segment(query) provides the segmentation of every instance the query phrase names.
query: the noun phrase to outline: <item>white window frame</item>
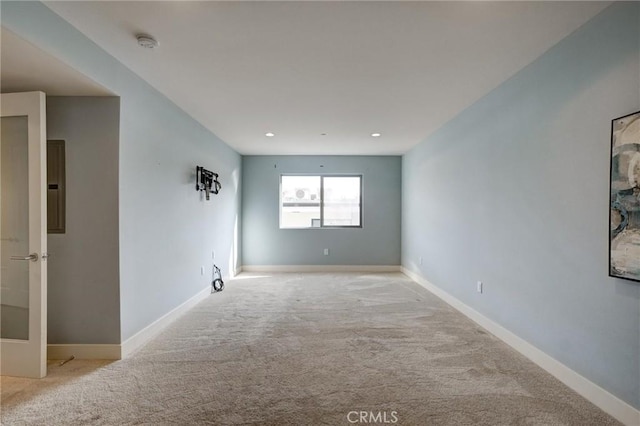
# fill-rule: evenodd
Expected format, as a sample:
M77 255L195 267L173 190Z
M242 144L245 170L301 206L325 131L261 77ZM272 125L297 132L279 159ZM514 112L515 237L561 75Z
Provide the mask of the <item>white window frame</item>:
M363 174L346 174L318 173L281 173L279 179L279 229L286 230L307 229L311 229L315 230L320 229L358 229L363 228ZM285 176L320 177L320 226L316 227L309 226L307 227L282 227L282 211L283 205L282 192L282 178ZM359 195L359 225L346 225L342 226L338 225L324 226L324 177L331 178L347 177L351 178L358 177L360 182Z

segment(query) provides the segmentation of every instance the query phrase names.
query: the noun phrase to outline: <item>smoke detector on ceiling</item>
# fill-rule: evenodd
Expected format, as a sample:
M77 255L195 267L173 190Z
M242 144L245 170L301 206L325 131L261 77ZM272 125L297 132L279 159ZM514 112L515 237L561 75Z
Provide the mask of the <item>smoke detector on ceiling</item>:
M159 43L152 36L145 34L138 34L137 36L136 34L137 41L139 45L140 46L144 48L151 49L158 47Z

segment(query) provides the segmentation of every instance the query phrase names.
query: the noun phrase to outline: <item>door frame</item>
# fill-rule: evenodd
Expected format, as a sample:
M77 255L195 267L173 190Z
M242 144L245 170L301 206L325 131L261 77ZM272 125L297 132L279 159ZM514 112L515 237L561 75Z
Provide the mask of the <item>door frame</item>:
M38 378L46 377L47 371L47 234L46 145L46 95L42 92L26 92L18 93L0 94L0 116L28 116L28 169L29 205L29 254L35 253L39 256L36 262L29 261L29 340L0 339L1 360L0 374L5 375Z

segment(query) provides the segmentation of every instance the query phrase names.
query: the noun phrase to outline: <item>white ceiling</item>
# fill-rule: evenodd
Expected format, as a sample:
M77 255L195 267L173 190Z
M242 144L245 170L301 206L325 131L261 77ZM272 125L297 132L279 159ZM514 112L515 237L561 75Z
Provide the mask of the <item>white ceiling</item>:
M1 66L0 81L0 90L4 93L31 91L42 91L51 96L113 96L111 92L79 72L3 27L0 34L0 62Z
M608 3L590 2L202 2L173 1L159 2L53 2L46 5L180 106L193 117L242 154L399 154L407 151L475 101L499 85L603 9ZM135 34L142 32L152 34L161 44L157 50L145 50L136 45ZM371 138L371 132L382 132L381 138ZM264 137L265 132L275 132L274 138Z

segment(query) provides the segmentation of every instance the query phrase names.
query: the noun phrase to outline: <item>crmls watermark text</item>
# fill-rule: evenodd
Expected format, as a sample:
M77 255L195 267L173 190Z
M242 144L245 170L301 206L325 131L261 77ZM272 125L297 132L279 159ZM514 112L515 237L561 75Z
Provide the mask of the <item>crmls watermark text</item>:
M379 411L375 412L371 411L350 411L347 415L348 422L353 424L357 423L366 424L393 424L398 422L398 415L397 411Z

